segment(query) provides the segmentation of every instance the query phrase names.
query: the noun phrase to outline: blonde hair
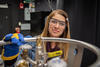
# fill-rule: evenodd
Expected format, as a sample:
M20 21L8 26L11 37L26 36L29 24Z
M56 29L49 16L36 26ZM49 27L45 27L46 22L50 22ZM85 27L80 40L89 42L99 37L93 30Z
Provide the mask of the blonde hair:
M52 11L47 18L46 21L44 29L41 35L43 37L49 37L48 32L48 27L50 19L56 14L59 14L65 17L66 21L66 23L67 27L66 25L67 31L64 31L64 34L62 38L70 38L70 32L69 25L69 21L67 20L68 18L68 14L64 11L60 9L58 9L53 11ZM66 45L62 45L65 44L65 43L59 43L59 47L64 50L64 59L67 60L69 47L69 43L68 45L66 42ZM46 43L45 42L45 44L46 44Z

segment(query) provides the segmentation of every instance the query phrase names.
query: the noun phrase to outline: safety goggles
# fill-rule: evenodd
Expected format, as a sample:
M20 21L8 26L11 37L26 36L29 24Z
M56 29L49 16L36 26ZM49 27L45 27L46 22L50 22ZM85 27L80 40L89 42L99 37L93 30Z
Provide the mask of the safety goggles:
M50 23L55 24L59 23L60 26L65 26L67 24L63 21L57 20L58 19L51 18L50 21Z

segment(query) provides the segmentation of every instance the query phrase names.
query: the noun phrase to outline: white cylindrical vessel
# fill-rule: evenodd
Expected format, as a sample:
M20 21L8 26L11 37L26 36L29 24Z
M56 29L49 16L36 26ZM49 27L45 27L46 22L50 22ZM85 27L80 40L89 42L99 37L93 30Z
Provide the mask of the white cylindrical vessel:
M62 59L58 58L60 57L55 57L57 58L54 58L47 62L48 67L67 67L67 63Z

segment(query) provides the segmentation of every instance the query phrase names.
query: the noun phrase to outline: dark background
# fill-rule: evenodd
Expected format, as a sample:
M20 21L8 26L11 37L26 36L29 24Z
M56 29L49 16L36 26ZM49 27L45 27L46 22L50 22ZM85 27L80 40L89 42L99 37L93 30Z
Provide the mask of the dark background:
M95 45L95 46L100 47L100 34L99 36L100 32L100 18L99 20L100 16L100 0L59 0L58 4L57 2L56 4L57 0L50 0L51 2L52 8L54 9L58 8L59 9L63 9L67 12L69 16L70 26L71 34L71 38L80 40L88 42ZM19 6L20 0L0 0L0 4L7 3L9 7L7 8L0 8L0 38L1 40L4 36L5 35L11 32L13 32L14 28L18 23L20 20L23 23L30 23L31 25L31 30L22 31L23 34L26 35L30 35L34 36L40 34L42 32L45 22L45 18L51 11L50 5L48 5L48 0L35 0L35 6L36 12L32 13L31 14L31 21L25 21L24 18L24 9L19 9ZM95 61L96 57L94 54L86 49L84 51L82 63L81 67L89 67L87 66L91 64Z
M64 10L65 10L69 13L70 17L69 20L70 18L71 34L71 38L80 40L88 42L95 45L96 46L100 47L100 18L99 20L100 16L100 0L73 0L75 1L71 0L65 0L64 5ZM86 67L94 62L96 58L96 56L91 52L86 49L84 51L82 63L81 67Z

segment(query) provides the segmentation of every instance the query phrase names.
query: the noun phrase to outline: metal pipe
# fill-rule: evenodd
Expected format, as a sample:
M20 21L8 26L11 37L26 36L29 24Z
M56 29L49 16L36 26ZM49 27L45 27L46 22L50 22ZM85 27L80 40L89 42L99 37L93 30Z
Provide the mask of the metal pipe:
M41 37L42 42L43 41L56 42L70 43L72 45L76 45L81 46L90 50L96 54L97 55L97 59L95 63L90 66L91 67L100 67L100 49L97 47L89 43L83 41L72 39L63 38L59 38L47 37ZM27 42L31 42L31 41L35 42L37 38L38 37L34 37L32 38L25 38L23 39ZM0 41L0 45L4 45L9 43L11 42L8 42Z
M30 62L32 65L36 65L38 63L34 61L30 58L28 57L25 59Z
M56 4L56 9L63 9L63 4L64 0L55 0L57 1Z

